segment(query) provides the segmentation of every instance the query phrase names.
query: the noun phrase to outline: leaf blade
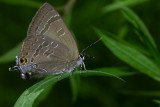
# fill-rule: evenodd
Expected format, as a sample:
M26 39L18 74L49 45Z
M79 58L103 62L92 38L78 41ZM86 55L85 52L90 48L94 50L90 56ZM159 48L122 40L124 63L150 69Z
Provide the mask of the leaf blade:
M141 31L144 35L144 37L145 35L147 39L148 39L155 49L157 49L157 48L156 44L149 31L145 25L139 17L130 9L126 7L123 7L122 12L126 19L133 25L134 25L135 28Z
M33 104L35 100L47 87L52 85L61 80L66 78L70 76L70 73L64 73L61 77L60 79L58 74L58 76L52 75L49 76L43 80L37 83L23 92L21 96L19 97L14 106L15 107L32 107ZM119 77L110 73L105 72L101 71L88 70L86 73L86 71L82 71L82 74L94 75L98 75L98 74L102 76L109 76L107 75L114 77L115 77L123 81L124 80ZM72 74L75 75L80 74L80 72L78 71L76 71Z
M95 28L95 30L98 36L102 36L103 38L102 40L106 47L108 47L112 52L112 53L120 59L128 64L133 67L137 69L143 73L146 74L154 79L158 81L160 81L160 69L152 60L148 58L144 55L135 49L133 48L128 47L130 46L126 46L122 44L121 43L116 41L105 35L99 30Z

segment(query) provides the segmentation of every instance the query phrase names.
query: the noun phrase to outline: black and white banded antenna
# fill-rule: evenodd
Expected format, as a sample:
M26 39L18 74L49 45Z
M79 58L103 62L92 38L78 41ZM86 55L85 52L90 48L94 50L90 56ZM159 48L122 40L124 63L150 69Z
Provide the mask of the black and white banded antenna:
M101 40L102 40L103 37L100 37L99 39L92 43L82 50L80 54L83 55L85 54L83 52L87 50L87 49L95 44ZM88 55L87 54L87 56L88 56Z

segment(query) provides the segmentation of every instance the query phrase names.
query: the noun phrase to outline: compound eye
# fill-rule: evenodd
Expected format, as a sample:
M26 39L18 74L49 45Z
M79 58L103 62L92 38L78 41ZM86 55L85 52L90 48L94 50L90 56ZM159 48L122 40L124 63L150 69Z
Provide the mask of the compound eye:
M27 61L27 59L25 58L21 58L20 60L21 64L25 64Z

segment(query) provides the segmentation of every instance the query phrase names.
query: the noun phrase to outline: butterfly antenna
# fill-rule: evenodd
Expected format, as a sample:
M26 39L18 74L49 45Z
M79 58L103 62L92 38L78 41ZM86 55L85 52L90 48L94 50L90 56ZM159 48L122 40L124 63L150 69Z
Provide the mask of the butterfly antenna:
M99 39L92 43L90 45L83 49L81 53L82 53L90 47L100 41L103 37L100 37Z

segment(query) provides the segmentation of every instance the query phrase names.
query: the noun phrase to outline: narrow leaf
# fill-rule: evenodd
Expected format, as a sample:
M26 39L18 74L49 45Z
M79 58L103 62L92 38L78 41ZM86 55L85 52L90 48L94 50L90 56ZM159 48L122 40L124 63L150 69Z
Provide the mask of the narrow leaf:
M103 38L102 40L103 42L113 53L114 54L120 59L128 64L133 67L144 73L153 78L156 80L160 81L160 69L152 60L148 58L144 55L135 49L125 45L121 43L116 41L105 35L100 31L97 29L95 29L96 32L98 36L102 36Z
M70 79L70 82L72 90L72 101L75 102L76 101L78 96L78 90L79 92L78 88L79 90L80 77L79 76L81 75L75 75L73 76L72 76L68 79Z
M18 98L17 102L16 102L14 107L32 107L33 104L36 98L48 87L63 79L64 79L70 76L70 73L64 73L60 78L58 74L58 76L52 75L49 76L43 80L37 83L23 92L21 96ZM122 80L121 78L117 77L118 76L105 72L101 71L97 71L90 70L86 71L82 71L82 74L94 75L109 76L107 75L114 77L118 78L118 79ZM76 74L80 75L80 72L79 71L75 71L73 74L74 75L78 75Z
M151 54L160 65L160 59L159 55L160 56L158 51L157 48L156 44L150 33L145 25L137 15L130 9L126 7L125 7L121 10L123 10L122 12L125 17L129 22L129 24L130 22L132 26L133 25L136 30L136 34L137 32L138 34L140 37L140 39L143 40L141 41L145 43L149 50L149 51Z
M138 72L135 72L129 71L126 69L120 68L113 67L109 68L99 68L95 70L100 71L101 71L113 74L114 75L121 77L126 76L132 76L138 74Z
M156 43L155 42L147 28L140 18L130 9L126 7L123 7L122 11L123 9L122 13L123 11L123 14L128 21L138 30L140 31L138 32L142 32L143 35L144 33L144 37L145 35L147 39L148 39L155 49L157 49Z

